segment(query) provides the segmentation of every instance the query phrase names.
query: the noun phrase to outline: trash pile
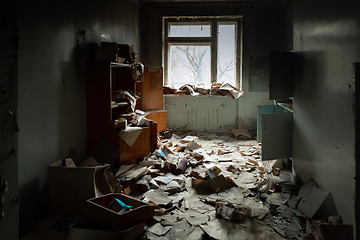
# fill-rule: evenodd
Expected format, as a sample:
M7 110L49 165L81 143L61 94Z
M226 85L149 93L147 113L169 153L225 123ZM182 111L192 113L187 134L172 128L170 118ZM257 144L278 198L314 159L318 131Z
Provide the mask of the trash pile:
M156 203L155 217L155 223L146 229L146 239L202 239L204 234L215 239L286 239L294 236L288 235L282 226L278 226L276 221L278 213L271 211L286 202L286 195L282 200L282 194L275 191L276 185L267 176L272 170L266 170L260 161L261 147L253 140L239 141L235 136L200 133L192 133L181 136L174 134L169 139L162 139L162 146L152 155L143 160L140 164L150 161L155 163L148 170L152 178L149 182L149 190L138 196L145 201ZM300 227L294 235L301 237L303 227ZM186 161L188 166L184 169L181 165ZM292 215L288 216L292 221ZM269 203L267 199L273 200Z
M148 211L142 212L141 208L137 209L137 214L130 218L137 230L137 234L132 233L128 239L134 239L141 235L143 239L202 239L206 236L215 239L320 239L336 227L352 234L352 226L344 225L337 217L332 217L329 223L317 222L313 220L324 201L329 197L329 193L318 188L313 180L309 180L302 186L293 183L291 171L291 162L285 160L261 161L261 146L254 140L239 140L239 138L249 139L245 130L234 131L230 134L200 133L191 132L173 133L169 130L159 136L159 148L135 164L123 165L116 169L106 165L95 172L103 172L107 183L111 190L106 191L120 197L122 202L115 198L108 199L103 206L116 206L119 215L131 213L133 204L146 205ZM98 168L105 165L90 157L82 166ZM106 224L112 217L101 213L91 215L94 220L102 216L102 224ZM99 202L102 197L109 198L109 194L96 196L95 200ZM138 216L142 221L136 221ZM137 224L143 224L141 229ZM320 229L326 233L319 233ZM115 222L119 218L113 218ZM129 203L127 198L132 199Z

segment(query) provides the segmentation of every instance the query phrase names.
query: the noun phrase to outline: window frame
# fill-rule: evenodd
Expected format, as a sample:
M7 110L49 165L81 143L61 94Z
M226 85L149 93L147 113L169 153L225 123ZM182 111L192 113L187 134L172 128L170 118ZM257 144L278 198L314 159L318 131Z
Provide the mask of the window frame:
M165 17L164 15L162 30L163 36L162 37L163 46L162 50L164 75L164 85L168 85L168 62L170 45L178 45L185 44L197 45L208 44L210 45L211 67L211 83L217 82L217 78L218 40L218 24L224 24L235 23L235 37L236 41L235 52L236 66L235 72L236 88L242 91L242 16L197 16ZM195 24L204 23L210 23L210 37L169 37L169 25L175 23Z

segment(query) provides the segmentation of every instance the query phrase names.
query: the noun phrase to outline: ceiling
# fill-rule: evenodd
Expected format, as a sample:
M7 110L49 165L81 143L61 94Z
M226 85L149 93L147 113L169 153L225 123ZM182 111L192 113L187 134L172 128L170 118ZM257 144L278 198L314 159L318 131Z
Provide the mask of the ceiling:
M164 3L181 2L274 2L274 0L140 0L141 2L148 3L154 2L155 3Z

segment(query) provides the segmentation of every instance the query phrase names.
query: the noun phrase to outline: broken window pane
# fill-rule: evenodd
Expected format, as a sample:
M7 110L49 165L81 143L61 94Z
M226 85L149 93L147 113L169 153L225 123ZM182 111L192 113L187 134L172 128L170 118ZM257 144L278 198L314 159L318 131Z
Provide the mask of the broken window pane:
M171 45L169 46L168 73L168 83L177 89L185 84L200 85L206 87L210 87L211 81L211 70L210 45Z
M210 24L208 23L200 23L196 24L192 23L183 23L179 24L173 23L169 25L169 31L168 36L171 37L210 37L211 35L210 30Z
M218 25L218 51L217 74L217 82L222 83L228 83L236 87L236 32L235 34L236 28L236 23L222 23Z

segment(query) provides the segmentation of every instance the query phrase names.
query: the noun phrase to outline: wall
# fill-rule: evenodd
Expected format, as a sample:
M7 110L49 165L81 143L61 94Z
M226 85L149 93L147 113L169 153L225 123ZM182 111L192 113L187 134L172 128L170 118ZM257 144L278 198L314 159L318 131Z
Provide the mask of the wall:
M134 45L136 52L140 52L139 23L139 3L133 0L121 1L113 1L109 0L101 1L90 0L84 1L38 1L28 1L20 0L18 4L19 44L18 72L19 120L20 131L19 136L19 183L21 199L20 214L22 219L39 215L39 211L44 210L46 201L47 167L50 163L67 156L69 150L74 149L71 153L79 163L86 155L86 93L85 62L89 46L100 43L100 41L112 41Z
M190 105L185 103L191 102L192 106L197 109L203 109L212 105L208 103L216 102L225 106L223 119L218 126L210 124L203 126L202 130L221 131L225 131L236 123L237 118L241 119L245 126L251 130L256 132L256 119L257 105L273 103L269 100L268 85L268 79L256 79L255 77L260 71L269 71L266 69L270 50L283 50L287 48L290 41L289 35L285 35L284 29L289 27L286 23L286 6L280 1L270 1L261 3L254 1L254 3L244 2L210 3L194 3L144 4L142 12L142 49L143 61L145 65L154 66L162 66L162 16L190 16L203 15L208 16L215 15L239 15L243 16L243 41L242 88L245 94L237 100L221 97L215 101L215 97L202 97L200 101L198 98L192 100L188 96L186 99L167 96L164 97L165 108L171 113L177 113L177 115L168 117L168 126L172 128L184 128L195 130L199 130L199 128L193 128L185 121L185 117ZM265 59L265 68L258 64L251 65L253 59Z
M0 9L0 72L0 161L0 231L2 239L18 239L19 208L18 201L18 169L17 146L17 129L16 125L17 109L17 53L18 43L17 34L16 3L11 1L7 6ZM4 186L8 188L4 192ZM9 115L11 111L14 115Z
M355 224L355 142L354 109L354 94L355 86L353 76L353 63L360 60L360 20L359 13L360 7L357 1L340 2L336 1L327 1L325 5L322 1L294 1L294 49L300 59L298 67L299 77L294 86L294 166L302 181L312 177L318 184L323 189L331 192L338 211L346 223Z

